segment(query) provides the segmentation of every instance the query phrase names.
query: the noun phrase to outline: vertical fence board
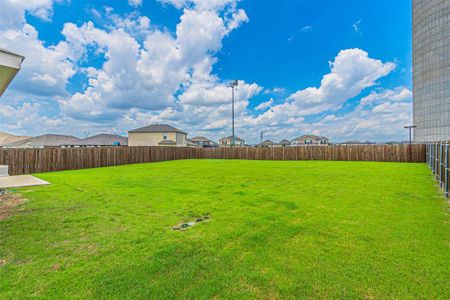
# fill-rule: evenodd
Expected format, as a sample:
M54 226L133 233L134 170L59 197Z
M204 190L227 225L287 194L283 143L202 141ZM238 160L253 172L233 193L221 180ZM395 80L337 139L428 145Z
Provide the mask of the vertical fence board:
M446 150L448 146L417 144L411 146L407 145L351 145L321 146L286 147L264 148L241 147L231 148L197 148L175 147L116 147L58 148L32 149L0 149L0 164L9 165L10 175L17 175L44 172L90 168L139 163L156 162L160 161L184 159L239 159L262 160L327 160L360 161L399 162L427 162L438 178L448 178L448 166L440 163L449 159L450 152Z

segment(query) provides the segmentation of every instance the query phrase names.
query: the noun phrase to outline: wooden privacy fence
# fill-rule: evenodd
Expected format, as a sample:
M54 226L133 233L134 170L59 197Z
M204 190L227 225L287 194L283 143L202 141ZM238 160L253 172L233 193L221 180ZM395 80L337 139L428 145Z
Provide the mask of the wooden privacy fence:
M8 165L10 175L15 175L66 170L101 167L128 164L184 159L240 159L263 160L321 160L399 162L425 162L426 156L426 145L415 145L352 145L319 146L260 148L247 147L225 148L198 148L176 147L112 147L90 148L55 148L33 149L0 149L0 165Z
M450 151L448 142L443 143L434 143L426 145L426 161L428 165L431 169L433 174L435 175L435 179L439 182L441 188L445 194L446 197L449 197L449 177Z

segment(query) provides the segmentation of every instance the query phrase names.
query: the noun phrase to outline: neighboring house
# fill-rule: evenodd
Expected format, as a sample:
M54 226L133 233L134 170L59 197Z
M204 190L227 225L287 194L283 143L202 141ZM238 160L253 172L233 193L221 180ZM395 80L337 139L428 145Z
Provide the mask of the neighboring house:
M392 141L388 141L390 142L386 142L385 144L390 145L400 145L405 143L406 142Z
M228 136L228 137L221 138L219 141L219 146L224 147L231 147L233 139L232 136ZM233 145L237 147L241 147L245 146L245 141L242 139L236 136L235 137L235 145Z
M280 145L270 140L266 140L262 142L259 144L255 146L257 147L280 147Z
M156 124L132 130L128 132L128 146L166 146L187 147L187 133L180 130L167 124Z
M3 145L4 148L36 148L57 147L62 147L73 146L79 144L82 140L78 138L70 135L68 135L45 134L45 135L38 136L25 139Z
M190 139L193 143L201 147L215 147L217 146L215 142L205 137L195 137Z
M328 145L329 140L325 137L313 135L303 135L301 136L296 138L291 141L291 146L310 146L308 145L323 146Z
M279 145L282 147L289 147L291 144L292 143L288 140L285 139L281 141L280 140Z
M3 145L22 140L27 139L30 137L28 136L18 136L10 134L4 132L0 132L0 147L4 146Z
M355 140L350 140L348 141L340 143L343 145L362 145L363 143L359 141Z
M73 146L88 147L92 147L113 146L124 146L128 145L128 138L123 136L110 134L100 134L82 139L79 143L79 144Z
M196 143L195 143L190 139L188 139L187 142L187 147L199 148L203 147L201 146Z

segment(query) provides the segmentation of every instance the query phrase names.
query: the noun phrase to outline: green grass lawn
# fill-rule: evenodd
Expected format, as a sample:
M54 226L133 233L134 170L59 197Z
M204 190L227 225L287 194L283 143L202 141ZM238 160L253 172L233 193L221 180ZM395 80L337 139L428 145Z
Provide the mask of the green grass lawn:
M14 209L13 215L0 222L0 259L6 260L0 268L0 298L44 297L49 298L192 298L262 298L266 299L311 298L365 298L370 299L407 298L450 299L450 220L447 200L439 193L426 164L352 162L290 161L189 160L40 174L40 178L50 181L52 185L18 190L27 201ZM208 214L212 219L182 231L172 231L172 225Z

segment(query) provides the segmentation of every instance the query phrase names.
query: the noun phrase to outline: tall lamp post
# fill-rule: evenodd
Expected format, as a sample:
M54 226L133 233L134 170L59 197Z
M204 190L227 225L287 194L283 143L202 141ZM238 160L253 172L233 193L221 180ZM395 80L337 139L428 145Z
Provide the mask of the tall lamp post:
M232 88L232 138L231 147L234 147L235 145L235 121L234 104L234 90L238 85L238 80L235 80L230 83L230 87Z
M409 129L409 159L411 163L412 161L412 129L417 127L413 125L409 125L411 126L404 126L405 129Z
M417 127L413 125L409 125L411 126L404 126L405 129L409 129L409 143L411 146L412 142L412 129Z

